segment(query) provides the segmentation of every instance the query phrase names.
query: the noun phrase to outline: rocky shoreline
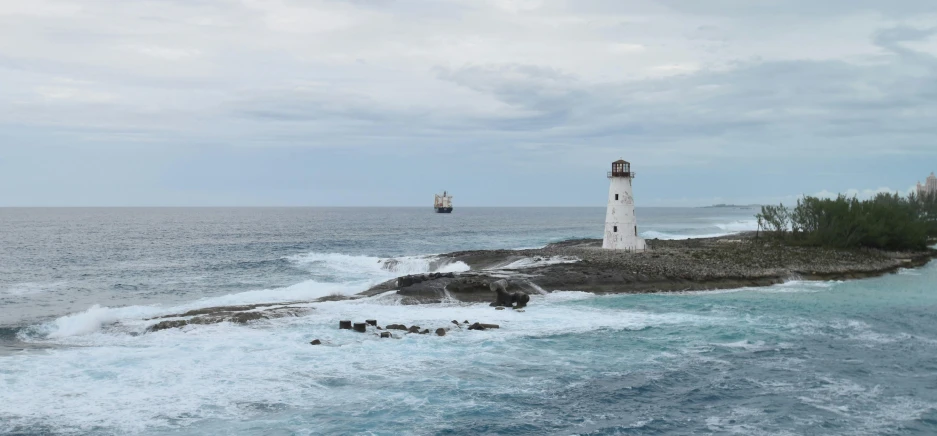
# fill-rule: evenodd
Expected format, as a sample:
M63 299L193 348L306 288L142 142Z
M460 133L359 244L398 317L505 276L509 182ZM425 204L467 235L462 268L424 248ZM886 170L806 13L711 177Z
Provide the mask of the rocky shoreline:
M818 280L843 280L878 276L906 268L921 266L937 256L937 250L914 252L890 252L875 250L839 250L778 244L755 238L754 232L723 237L681 240L648 240L649 251L641 253L620 252L601 249L601 240L574 240L551 244L541 249L464 251L445 254L443 258L468 264L472 270L459 274L407 276L378 285L358 295L367 296L396 291L404 304L434 303L449 300L468 302L492 301L493 297L487 283L505 278L512 289L534 294L558 290L582 291L596 293L643 293L727 289L752 286L767 286L793 279Z
M649 251L641 253L601 250L601 240L584 239L559 242L540 249L460 251L439 256L438 266L456 262L466 263L471 270L460 273L436 273L404 276L382 283L354 296L332 295L312 301L205 308L151 319L150 332L196 324L212 324L222 322L246 323L257 320L306 315L316 310L308 304L365 297L391 293L403 304L439 303L446 301L471 302L493 302L496 296L489 284L503 280L509 293L520 291L532 295L555 291L581 291L602 294L698 291L774 285L793 279L816 280L841 280L874 277L894 272L901 268L921 267L937 256L937 250L910 252L891 252L875 250L838 250L777 244L756 238L753 233L714 238L678 240L648 240Z

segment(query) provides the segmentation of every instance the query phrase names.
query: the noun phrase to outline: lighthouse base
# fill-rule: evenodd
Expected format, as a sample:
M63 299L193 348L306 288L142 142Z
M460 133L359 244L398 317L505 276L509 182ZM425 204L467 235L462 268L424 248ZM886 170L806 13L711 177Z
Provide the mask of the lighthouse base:
M643 252L647 250L646 242L643 238L632 236L623 235L615 233L607 233L604 238L602 247L603 249L627 251L634 252Z

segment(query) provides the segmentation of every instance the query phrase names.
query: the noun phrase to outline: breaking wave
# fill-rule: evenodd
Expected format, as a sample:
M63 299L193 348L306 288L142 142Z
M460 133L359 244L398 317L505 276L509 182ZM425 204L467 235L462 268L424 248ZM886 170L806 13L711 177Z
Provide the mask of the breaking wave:
M286 257L291 262L314 273L337 275L344 279L350 277L393 276L439 272L463 272L469 270L469 266L464 263L437 256L410 256L387 258L348 255L337 253L322 253L315 252Z
M118 321L139 320L201 308L238 305L308 301L332 295L351 295L365 290L375 284L402 275L438 272L462 272L470 269L467 264L435 256L416 256L392 258L383 258L326 253L309 253L288 258L292 262L309 270L315 278L286 287L255 290L202 299L182 305L169 307L147 306L110 307L95 305L84 311L63 316L46 323L24 329L18 335L24 339L53 339L90 334Z
M757 230L757 220L739 220L734 222L710 224L704 227L677 229L664 231L654 230L648 230L639 233L641 237L646 239L679 240L695 238L710 238L726 236L751 231Z

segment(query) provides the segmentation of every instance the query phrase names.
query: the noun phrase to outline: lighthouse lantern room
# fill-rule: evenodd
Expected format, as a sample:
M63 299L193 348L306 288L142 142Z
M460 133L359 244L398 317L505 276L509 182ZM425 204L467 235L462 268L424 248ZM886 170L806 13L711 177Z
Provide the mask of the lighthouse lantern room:
M631 170L631 164L623 160L619 160L612 163L612 170L607 174L610 184L603 244L604 249L624 250L637 252L646 250L646 242L638 234L632 187L632 181L636 175Z

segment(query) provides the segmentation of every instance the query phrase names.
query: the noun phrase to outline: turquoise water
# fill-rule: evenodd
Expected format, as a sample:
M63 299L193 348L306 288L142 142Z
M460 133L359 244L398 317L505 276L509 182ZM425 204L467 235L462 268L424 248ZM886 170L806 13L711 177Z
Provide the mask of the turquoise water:
M319 294L327 283L350 290L394 273L372 268L376 258L362 253L320 252L277 253L312 279L282 288L201 295L159 303L143 298L135 304L86 308L7 325L7 351L0 356L0 433L21 434L811 434L936 434L937 422L937 264L873 279L843 282L791 282L772 287L697 293L600 296L568 290L533 297L527 312L495 311L486 305L450 304L402 306L390 294L364 300L315 304L311 315L258 322L248 326L218 324L144 334L148 317L194 307ZM501 329L478 332L453 329L445 337L412 335L387 340L336 329L338 319L367 319L437 328L455 319L498 323ZM427 265L419 257L400 258L414 271ZM693 210L678 210L688 229L694 228ZM38 294L66 292L67 283ZM326 345L308 346L311 339L322 339Z

